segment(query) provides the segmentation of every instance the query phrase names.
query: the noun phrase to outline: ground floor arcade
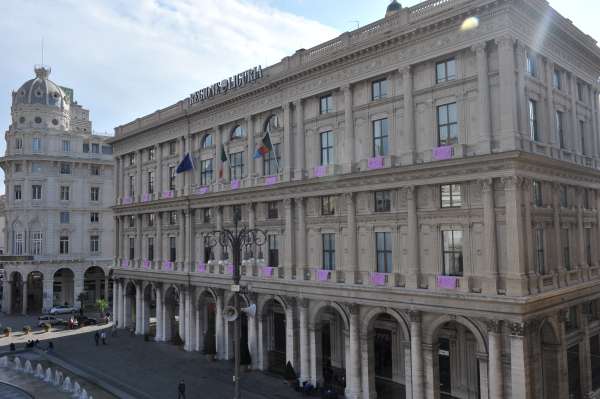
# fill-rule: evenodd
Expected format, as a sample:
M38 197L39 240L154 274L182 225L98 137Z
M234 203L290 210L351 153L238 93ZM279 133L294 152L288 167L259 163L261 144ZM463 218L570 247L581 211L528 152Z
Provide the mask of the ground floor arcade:
M349 302L264 293L241 294L241 307L256 303L256 315L244 315L241 340L251 354L251 369L282 372L287 362L292 364L300 381L332 386L349 398L448 398L469 399L532 398L539 399L589 397L600 388L600 317L595 300L526 321L517 322L493 317L483 317L398 307L380 307ZM119 326L135 329L136 334L150 334L157 341L181 342L186 351L208 351L214 347L217 360L233 359L233 325L223 317L225 308L233 303L232 294L222 288L119 279L113 292L114 313Z

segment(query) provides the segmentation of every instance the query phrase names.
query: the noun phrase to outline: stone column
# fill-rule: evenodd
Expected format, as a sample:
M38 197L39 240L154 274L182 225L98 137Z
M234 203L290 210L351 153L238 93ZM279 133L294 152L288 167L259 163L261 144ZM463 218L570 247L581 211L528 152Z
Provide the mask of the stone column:
M307 238L306 233L305 206L304 202L304 198L294 198L297 220L297 233L295 243L296 241L296 261L297 273L303 273L307 267L306 248L307 248L306 243Z
M119 266L120 258L119 253L120 255L120 235L121 237L120 229L121 229L119 217L115 216L113 216L114 226L114 230L115 232L113 236L114 258L115 266L117 267Z
M344 164L346 173L351 173L355 158L355 134L354 129L353 106L353 93L352 86L348 84L342 88L344 95L344 105L345 137L344 141L345 147L345 160Z
M223 209L222 205L217 207L213 209L216 209L216 229L220 231L223 229ZM223 256L223 247L219 244L217 244L214 248L215 261L221 261Z
M23 315L27 315L28 301L28 287L27 276L25 276L24 279L22 287L22 313Z
M486 41L473 46L472 49L476 54L478 77L478 91L479 113L479 127L480 131L479 150L480 154L487 154L491 153L492 147L492 138L490 110L490 98L489 79L488 62L486 48Z
M583 189L578 188L577 191L577 232L577 264L579 268L587 267L586 247L584 231L583 210L583 195L587 195Z
M346 386L346 398L351 399L358 399L362 397L361 368L361 358L360 343L359 326L360 322L359 318L360 306L352 304L349 309L350 317L349 330L349 363L345 366L351 368L347 374L350 378Z
M424 370L423 363L422 340L421 313L418 311L409 311L410 323L410 330L411 340L410 344L412 381L413 399L425 399L424 384Z
M163 260L163 252L162 229L162 221L161 212L155 212L156 231L155 248L156 254L155 259L160 265Z
M304 116L303 103L301 98L295 102L296 126L295 155L295 166L294 179L298 180L303 178L304 174L305 166L305 143L304 120Z
M512 388L511 399L535 399L532 394L531 365L529 361L529 340L527 336L527 325L524 323L513 323L511 326L511 333L509 338L511 359L510 363L511 371L510 375Z
M163 334L162 336L164 322L163 315L163 308L164 310L162 287L159 283L156 287L156 326L155 341L159 342L163 340Z
M286 270L285 273L286 277L291 279L295 275L294 271L293 246L293 221L292 202L290 198L287 198L283 200L285 212L285 231L284 254L284 266Z
M181 210L178 215L179 221L178 225L179 233L177 239L177 256L176 260L177 260L179 264L178 266L181 271L188 271L185 259L186 245L185 247L186 235L186 231L185 227L186 223L186 214L184 210Z
M192 209L188 209L184 211L185 215L185 233L185 262L186 266L185 270L189 272L195 272L194 260L195 262L195 232L194 215L195 211Z
M136 170L137 170L136 181L136 191L137 193L136 198L133 198L134 202L137 199L138 202L141 202L142 196L143 179L142 176L142 154L143 156L142 150L138 150L136 155L137 159Z
M143 333L142 328L142 317L143 313L142 306L142 296L141 281L135 285L136 290L136 294L135 298L136 302L135 328L135 334L140 335ZM140 159L141 161L141 154Z
M283 179L287 181L291 180L293 167L293 155L292 126L291 107L291 103L287 102L283 105L284 116L283 118L284 130L283 134L284 136Z
M161 195L164 188L163 179L163 161L162 146L163 145L159 144L155 146L155 150L157 158L156 169L157 167L156 174L156 186L155 191L157 194L155 198L160 198Z
M121 157L117 156L115 156L114 164L113 181L113 187L115 200L115 204L120 204L121 202L120 181L122 172L121 167L121 160L120 162Z
M181 173L176 176L177 183L175 192L176 191L177 195L185 195L186 179L186 173ZM177 160L177 166L186 154L186 144L185 137L181 136L178 141L180 148L179 158Z
M298 304L299 318L299 331L300 353L300 383L310 380L310 352L309 348L308 325L308 299L300 299Z
M561 207L560 202L560 184L554 182L552 196L553 204L553 208L554 246L555 256L554 271L558 276L558 286L564 285L563 284L561 275L564 273L564 269L561 240L561 236L560 211Z
M218 183L223 183L223 178L225 172L221 173L221 170L223 170L224 166L221 160L221 156L223 149L222 128L218 125L215 129L215 146L216 150L215 157L215 167L216 177L215 181Z
M579 137L579 120L577 116L577 100L578 96L577 89L577 77L572 72L570 75L571 79L565 83L565 88L567 92L570 91L571 93L571 133L571 142L569 147L575 152L584 153L584 150L579 143L581 141L576 139L576 137ZM570 135L564 135L567 137Z
M499 101L500 105L500 119L501 145L503 150L510 150L517 149L516 122L516 98L515 67L514 40L511 36L505 36L496 39L499 55L499 75L500 97Z
M518 121L518 130L522 137L529 138L528 108L526 98L526 72L525 68L527 53L527 51L522 41L518 41L517 44L516 54L517 70L517 91Z
M309 363L310 371L310 379L313 386L316 386L318 382L317 371L317 357L316 353L317 341L317 332L316 328L313 324L309 324L309 334L310 356L310 365Z
M504 179L505 190L506 220L507 258L508 258L509 270L507 274L506 283L507 295L512 296L522 296L527 293L526 266L524 255L524 242L522 208L522 179L519 177L508 177Z
M185 321L186 313L187 291L185 287L180 287L179 289L180 297L179 295L178 324L178 334L181 339L185 342L187 341L186 332L186 319Z
M411 66L407 66L400 71L403 77L404 114L404 124L403 128L404 132L406 150L404 154L401 154L403 163L406 164L412 164L415 162L416 140L414 125L414 114L413 91L413 78L411 68Z
M223 360L225 355L224 346L224 332L223 307L223 293L218 291L217 295L215 307L215 326L216 348L216 359Z
M295 349L295 336L294 325L293 300L289 298L287 300L288 305L285 310L286 324L286 364L288 360L297 371L298 366L296 362Z
M361 282L360 269L358 259L358 253L357 249L358 245L357 240L357 229L356 214L355 193L347 193L345 196L347 211L347 238L346 247L347 251L346 268L346 282L356 284Z
M254 120L252 114L246 118L247 149L247 153L248 177L250 182L253 182L254 177L256 176L255 169L255 164L256 162L253 156L255 152L256 148L255 143ZM220 158L220 153L216 156Z
M114 279L113 280L113 304L112 315L113 323L116 325L120 324L119 323L119 319L118 315L119 311L118 310L120 305L119 304L118 280Z
M118 312L119 328L123 328L126 327L127 321L126 319L125 321L125 291L124 282L120 280L119 279L118 288L118 305L119 303Z
M593 397L592 382L592 370L591 357L590 340L589 319L589 315L583 312L583 307L580 307L579 316L580 314L582 338L579 344L580 375L581 389L582 395L585 397Z
M482 192L484 228L484 239L482 245L484 252L484 264L487 268L487 277L483 283L483 292L486 293L496 295L498 286L497 244L496 235L496 217L494 199L494 183L493 178L480 181Z
M199 334L196 330L196 326L197 324L196 319L197 313L196 309L195 296L195 289L193 286L189 286L185 300L185 308L186 312L185 319L185 335L186 337L184 345L184 349L187 351L194 351L196 342L196 334Z
M600 136L599 125L600 123L598 119L599 112L598 105L598 96L599 94L597 90L591 87L590 94L591 92L591 97L590 101L592 109L592 140L594 147L593 152L593 156L598 157L600 153L599 144L600 146L599 137Z
M543 141L557 147L560 147L560 142L558 137L558 133L556 129L555 116L555 111L553 91L553 75L554 65L548 58L546 61L546 103L547 117L546 119L547 129L543 129L538 125L538 131L541 136L547 134L549 137L542 137ZM548 133L544 133L545 130ZM566 136L565 138L565 144L566 142Z
M417 207L417 187L411 186L406 188L408 233L407 237L408 241L408 267L406 281L406 288L419 288L420 272L420 249Z
M84 289L84 280L83 271L74 274L74 291L73 295L74 295L73 301L74 299L74 303L73 305L77 308L81 308L82 304L78 299L80 294L83 293Z
M258 354L258 340L259 336L262 340L262 336L257 335L257 314L253 315L255 316L248 315L247 319L248 321L248 347L251 357L251 367L254 371L259 369ZM251 293L250 298L250 303L257 304L257 298L256 294L252 295Z
M43 312L48 312L53 306L53 276L48 276L47 278L44 274L43 285ZM7 286L10 287L7 283L4 287L5 291ZM10 293L10 288L6 292ZM5 312L9 313L10 309ZM108 302L108 294L106 298ZM5 282L8 283L8 281Z
M142 230L143 216L144 215L140 214L136 216L136 254L135 258L137 261L136 267L141 267L143 261L142 238Z
M489 399L504 399L503 388L503 374L502 351L502 344L503 340L502 333L502 322L497 320L489 320L487 324L488 329L489 363L489 371L488 375L489 385Z
M104 298L107 302L109 299L109 283L110 281L108 277L105 277L104 282Z
M122 195L121 202L122 204L122 198L128 195L128 188L126 187L127 181L127 175L125 172L125 156L121 156L123 157L120 157L120 175L121 195Z

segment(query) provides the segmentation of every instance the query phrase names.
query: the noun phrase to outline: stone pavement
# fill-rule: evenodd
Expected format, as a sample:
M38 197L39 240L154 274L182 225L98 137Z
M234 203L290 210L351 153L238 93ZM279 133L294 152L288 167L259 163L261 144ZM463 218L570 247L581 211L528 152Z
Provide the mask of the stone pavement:
M0 398L5 399L31 399L31 396L17 387L0 382Z
M95 347L93 333L84 333L53 339L56 355L67 362L88 372L95 372L98 377L128 392L138 399L153 398L162 399L177 398L177 384L182 377L187 384L187 398L220 399L233 397L232 370L232 361L208 362L200 352L186 352L179 348L166 343L146 342L140 336L132 337L125 330L119 330L117 338L109 337L108 345ZM278 399L300 397L278 376L272 376L259 372L242 373L242 399Z

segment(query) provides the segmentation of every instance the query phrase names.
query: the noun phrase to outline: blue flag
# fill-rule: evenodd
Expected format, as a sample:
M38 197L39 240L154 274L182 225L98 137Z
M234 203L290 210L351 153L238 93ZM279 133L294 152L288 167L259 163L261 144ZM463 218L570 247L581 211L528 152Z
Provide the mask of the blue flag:
M189 153L185 155L185 156L178 166L176 170L177 174L185 172L194 169L194 165L191 157Z

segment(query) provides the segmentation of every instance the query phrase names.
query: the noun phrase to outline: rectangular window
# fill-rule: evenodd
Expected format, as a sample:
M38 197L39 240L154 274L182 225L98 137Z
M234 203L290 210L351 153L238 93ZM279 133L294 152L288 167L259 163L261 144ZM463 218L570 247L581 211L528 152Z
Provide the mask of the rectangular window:
M382 156L387 156L389 153L389 144L388 140L389 134L389 127L388 118L373 121L373 157Z
M533 180L532 185L533 196L533 200L534 206L538 207L542 207L543 205L543 198L542 187L541 182L537 180Z
M100 150L100 147L98 143L92 143L91 147L92 151L92 153L99 154Z
M277 235L271 234L268 237L268 261L269 266L274 267L279 267L279 258L278 239Z
M335 234L331 233L322 234L323 260L323 270L335 270Z
M242 209L241 205L233 205L231 209L232 211L232 216L234 220L242 221Z
M578 306L572 306L567 309L567 310L565 326L567 331L572 331L577 329L578 328L577 307Z
M320 97L320 114L324 114L328 113L333 112L333 99L332 95L328 95Z
M555 117L555 127L557 134L557 138L559 142L561 150L565 148L565 140L563 126L564 128L564 117L563 112L557 111L556 110Z
M537 101L530 99L528 102L528 117L529 121L530 139L534 141L538 141L539 137L537 117Z
M561 88L562 90L562 75L560 70L556 69L554 69L553 72L553 87L560 90Z
M62 211L61 213L60 211L60 223L63 224L69 224L70 222L70 213L66 211Z
M135 238L133 237L129 237L129 260L133 260L135 257Z
M169 214L169 223L170 225L174 225L177 224L177 211L170 211Z
M585 228L585 247L586 261L588 266L592 266L592 229L590 228Z
M155 215L154 213L151 213L147 214L147 226L150 227L154 226L155 222Z
M104 154L109 155L113 153L112 145L102 145L102 154Z
M70 152L71 147L70 145L70 141L68 140L62 140L62 151L65 152Z
M90 201L99 201L99 187L91 187L90 190Z
M230 164L231 180L238 180L243 178L244 172L244 152L243 151L239 152L230 154Z
M97 212L91 212L90 215L90 223L96 224L94 223L99 223L99 213Z
M136 218L135 215L130 215L127 217L128 221L128 227L131 228L135 227L136 222Z
M585 122L581 120L578 121L579 125L579 132L581 149L581 153L585 155L586 153L586 149L585 130Z
M17 200L21 200L22 198L22 194L21 185L15 185L14 188L14 199Z
M559 191L560 205L563 208L568 208L569 204L568 197L568 190L567 186L563 185L560 185Z
M462 206L461 185L459 184L451 184L447 185L441 185L440 190L441 208L457 208Z
M22 255L24 251L24 233L16 233L15 236L15 252L14 250L15 255Z
M210 208L203 208L202 212L203 218L203 223L207 223L205 224L211 223L211 215Z
M175 155L176 153L176 141L172 141L168 143L169 151L169 155Z
M67 236L60 236L59 247L59 253L64 255L69 253L69 237Z
M90 238L90 253L91 253L95 254L99 252L99 236L97 235L91 235Z
M320 134L320 149L321 147L320 164L323 165L328 165L334 163L333 142L333 131L327 131Z
M201 161L200 182L201 185L204 186L212 184L213 180L213 172L212 159L209 159Z
M35 200L41 200L42 198L42 186L40 185L32 185L32 199Z
M147 240L147 258L149 261L153 261L154 259L154 237L148 237Z
M33 255L40 255L42 254L42 250L43 238L42 232L36 231L35 230L32 234L32 251Z
M545 275L545 249L544 236L544 232L543 228L536 228L535 231L535 262L537 271L541 275Z
M530 52L527 52L526 57L526 67L527 73L531 76L535 77L537 73L537 68L535 55Z
M83 153L89 153L89 143L83 143Z
M37 153L41 152L42 150L41 142L41 138L35 137L32 140L32 152Z
M455 59L449 59L442 62L438 62L436 65L436 82L441 83L457 79L456 78L456 64Z
M278 217L278 204L276 201L272 201L267 203L267 218L270 219L277 219Z
M147 160L150 161L154 160L155 158L155 147L149 147L147 150Z
M458 126L457 103L451 103L443 105L437 107L438 140L439 147L440 146L450 145L458 143Z
M128 190L130 198L135 196L135 177L134 175L130 175L129 177L128 175Z
M584 209L591 209L590 202L590 195L593 195L593 192L589 192L591 191L587 189L584 189L583 194L583 205Z
M174 191L176 188L176 167L174 166L169 166L169 190Z
M60 200L63 201L69 201L70 199L70 187L68 186L61 186L60 189Z
M176 261L176 237L169 237L169 261L174 262Z
M134 153L130 153L129 156L129 163L130 167L131 165L135 165L136 161L136 154Z
M63 163L60 164L60 174L69 175L71 174L71 165L72 164L63 162Z
M377 191L374 193L375 205L375 212L389 212L391 209L390 191Z
M23 143L22 138L19 137L15 139L15 149L20 150L23 148Z
M31 169L32 173L41 173L42 171L42 164L38 162L32 162L31 165Z
M94 176L99 176L100 174L100 167L96 165L91 165L90 168L90 174Z
M392 252L391 233L387 232L375 232L376 248L376 267L377 267L376 271L380 273L392 273Z
M443 267L443 274L449 276L462 276L463 272L463 261L462 246L463 234L462 230L444 230L442 233L443 247L442 251Z
M563 263L564 267L568 270L571 270L570 251L569 233L569 229L561 229L561 242L563 258Z
M322 196L321 199L321 214L324 216L331 216L335 214L335 196Z
M584 100L583 95L584 90L583 89L583 85L581 82L577 82L577 96L579 101L583 101Z
M15 163L14 166L14 172L17 173L22 172L22 164L20 163Z
M147 174L147 193L149 194L153 194L154 192L154 171L148 171Z
M373 101L382 99L388 96L388 83L387 79L379 79L381 80L373 81L372 84L372 99Z
M263 166L264 176L271 176L279 174L279 166L281 158L280 151L280 144L278 143L273 145L273 151L268 152L267 154L263 156Z

